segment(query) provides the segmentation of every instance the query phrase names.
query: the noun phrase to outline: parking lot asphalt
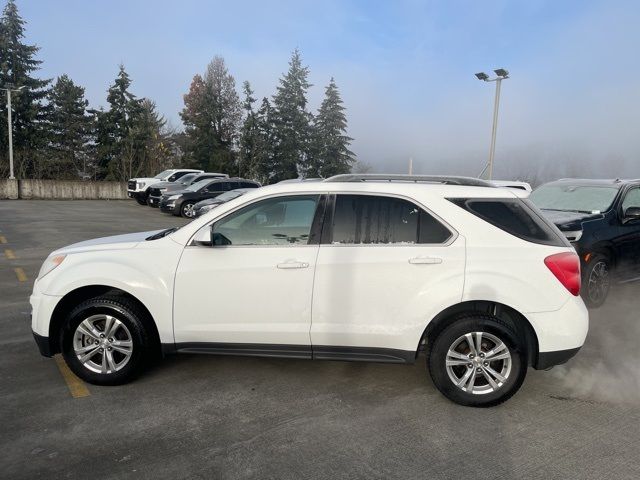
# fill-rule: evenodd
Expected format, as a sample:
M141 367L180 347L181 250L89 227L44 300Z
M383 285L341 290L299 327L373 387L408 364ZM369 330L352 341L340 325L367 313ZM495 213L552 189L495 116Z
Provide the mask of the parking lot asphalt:
M422 357L414 366L186 355L170 356L132 383L117 388L80 384L86 394L74 397L56 360L41 357L31 335L28 297L41 263L52 249L90 238L179 225L185 221L127 201L0 201L0 478L291 479L332 478L359 479L460 479L640 479L640 318L640 283L618 287L604 307L592 313L588 344L568 364L543 373L530 369L522 390L503 405L488 410L459 407L440 396L428 377Z

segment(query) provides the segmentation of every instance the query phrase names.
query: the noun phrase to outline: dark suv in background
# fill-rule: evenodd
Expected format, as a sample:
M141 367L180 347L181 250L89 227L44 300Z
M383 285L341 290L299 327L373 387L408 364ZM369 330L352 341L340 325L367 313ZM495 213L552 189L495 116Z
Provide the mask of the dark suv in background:
M582 294L586 304L593 308L601 306L605 301L612 283L640 280L640 180L619 180L563 179L542 185L531 194L530 200L540 208L545 216L556 224L575 248L581 259L583 288Z
M207 199L216 197L222 193L240 188L257 188L261 186L260 183L251 180L240 178L222 178L224 179L203 180L192 184L185 189L171 192L162 195L160 202L160 210L166 213L171 213L177 216L182 216L188 218L195 218L194 205L198 202Z
M160 201L163 194L179 190L183 190L189 186L202 180L220 178L228 178L228 174L208 172L201 173L190 173L175 181L160 182L149 188L149 192L147 200L147 204L152 207L159 207Z

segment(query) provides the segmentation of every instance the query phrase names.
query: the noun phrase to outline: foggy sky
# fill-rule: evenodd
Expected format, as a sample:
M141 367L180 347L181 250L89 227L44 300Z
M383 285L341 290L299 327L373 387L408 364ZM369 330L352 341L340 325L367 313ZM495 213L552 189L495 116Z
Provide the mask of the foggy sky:
M179 110L194 73L202 72L215 54L224 56L239 88L243 80L250 80L259 97L272 95L293 49L299 47L311 72L310 108L317 108L330 77L334 75L345 102L354 152L378 172L404 172L411 156L417 173L450 173L478 175L487 158L490 138L494 85L477 81L473 73L503 67L511 71L511 78L503 82L496 160L496 177L607 176L640 177L640 100L638 46L640 42L640 2L626 1L424 1L369 2L359 1L200 2L187 0L179 2L106 1L16 1L27 23L27 41L40 45L39 58L44 61L40 76L53 77L66 73L85 88L92 106L106 105L106 90L117 73L118 63L124 63L133 80L133 93L153 99L172 124L180 127Z

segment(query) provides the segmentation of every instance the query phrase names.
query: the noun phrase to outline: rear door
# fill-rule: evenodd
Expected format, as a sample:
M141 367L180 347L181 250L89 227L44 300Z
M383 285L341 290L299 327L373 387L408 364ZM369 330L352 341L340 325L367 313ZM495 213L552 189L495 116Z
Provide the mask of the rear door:
M314 358L334 358L399 362L413 359L421 335L427 321L447 306L460 301L463 289L465 249L463 238L441 220L421 206L408 199L383 195L337 194L329 205L316 267L311 334Z

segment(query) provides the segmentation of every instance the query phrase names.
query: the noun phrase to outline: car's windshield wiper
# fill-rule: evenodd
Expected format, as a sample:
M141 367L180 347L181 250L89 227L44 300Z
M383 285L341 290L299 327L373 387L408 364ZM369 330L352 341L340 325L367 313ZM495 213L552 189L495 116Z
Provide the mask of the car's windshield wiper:
M154 240L162 238L178 230L181 227L173 227L161 231L157 233L146 238L146 240Z

